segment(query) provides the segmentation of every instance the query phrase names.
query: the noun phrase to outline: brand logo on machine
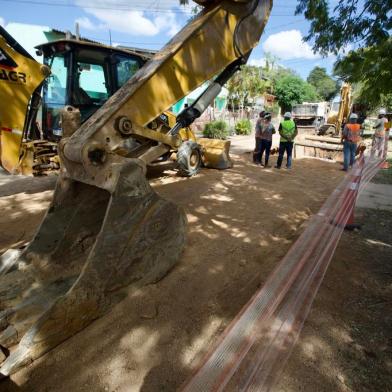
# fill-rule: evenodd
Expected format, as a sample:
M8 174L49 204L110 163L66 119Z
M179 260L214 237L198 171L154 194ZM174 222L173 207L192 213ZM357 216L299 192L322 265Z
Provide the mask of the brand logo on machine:
M25 73L12 71L8 71L4 69L0 69L0 81L7 81L11 82L20 83L26 84L26 75Z
M13 69L17 67L17 63L6 53L0 48L0 66L4 68Z
M26 74L22 72L13 71L18 65L4 50L0 48L0 81L6 81L16 83L21 83L26 84Z

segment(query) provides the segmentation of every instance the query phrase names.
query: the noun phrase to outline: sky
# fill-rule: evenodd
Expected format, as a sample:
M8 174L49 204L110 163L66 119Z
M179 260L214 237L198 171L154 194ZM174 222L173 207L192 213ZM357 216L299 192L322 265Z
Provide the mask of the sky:
M75 22L79 23L81 36L107 44L111 41L113 45L124 45L158 50L185 24L191 15L191 8L195 5L192 1L189 7L180 6L178 0L0 0L0 24L6 28L14 23L45 26L61 30L75 32ZM306 79L310 71L316 66L325 67L330 73L336 57L332 56L325 58L313 53L311 46L301 40L308 32L309 24L302 15L294 16L297 0L275 0L271 15L259 45L253 50L250 60L250 64L257 65L263 65L264 52L268 52L278 57L281 65L293 69L302 77ZM35 38L33 25L29 39L33 41L40 38ZM332 5L338 1L331 1ZM34 42L38 45L43 42Z

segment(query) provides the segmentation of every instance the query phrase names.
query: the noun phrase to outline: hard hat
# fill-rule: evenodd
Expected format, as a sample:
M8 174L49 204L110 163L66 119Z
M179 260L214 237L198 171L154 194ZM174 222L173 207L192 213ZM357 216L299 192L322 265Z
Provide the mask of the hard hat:
M291 118L292 116L291 112L286 112L284 115L285 118Z
M355 119L356 121L358 119L358 115L355 113L351 113L349 119L351 120Z
M379 110L379 115L386 115L386 110L382 108L382 109Z

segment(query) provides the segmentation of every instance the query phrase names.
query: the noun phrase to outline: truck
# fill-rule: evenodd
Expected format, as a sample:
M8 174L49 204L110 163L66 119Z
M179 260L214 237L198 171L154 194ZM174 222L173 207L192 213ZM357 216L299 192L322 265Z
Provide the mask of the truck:
M314 131L318 132L318 129L325 123L329 113L330 107L328 102L324 102L312 103L304 102L301 104L297 104L293 106L292 111L292 116L298 127L300 132L305 133L314 133Z

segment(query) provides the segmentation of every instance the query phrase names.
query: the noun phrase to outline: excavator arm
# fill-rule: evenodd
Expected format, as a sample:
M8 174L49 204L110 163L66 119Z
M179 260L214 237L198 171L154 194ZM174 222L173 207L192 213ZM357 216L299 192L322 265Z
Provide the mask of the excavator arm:
M245 1L198 1L206 7L200 15L189 23L144 67L97 112L72 135L62 146L63 160L71 177L107 189L111 186L102 181L105 170L110 170L111 165L118 159L113 153L123 143L124 137L132 137L135 131L138 135L147 124L168 108L200 85L214 77L231 64L239 60L246 60L249 53L258 42L269 15L272 2L259 0ZM219 81L212 84L204 96L199 101L199 112L205 109L219 92L221 85ZM150 154L141 159L148 162ZM93 160L99 156L102 161Z
M131 284L140 285L159 280L176 264L186 243L186 219L184 211L173 203L163 199L154 192L145 177L146 165L175 146L182 147L179 129L188 125L203 112L216 96L225 82L247 59L251 51L257 44L267 22L272 5L272 0L248 0L199 1L204 7L203 11L186 25L165 47L78 129L71 127L64 129L64 137L60 143L61 170L51 206L33 241L19 257L12 252L2 267L3 275L0 280L0 293L8 291L6 298L0 298L2 309L0 316L0 344L11 353L1 366L0 371L3 376L11 374L84 328L107 311L119 298L119 290ZM147 125L178 100L208 80L214 80L194 104L178 115L176 124L167 132L151 130ZM17 278L21 282L16 288L13 283ZM146 139L153 143L142 143Z

